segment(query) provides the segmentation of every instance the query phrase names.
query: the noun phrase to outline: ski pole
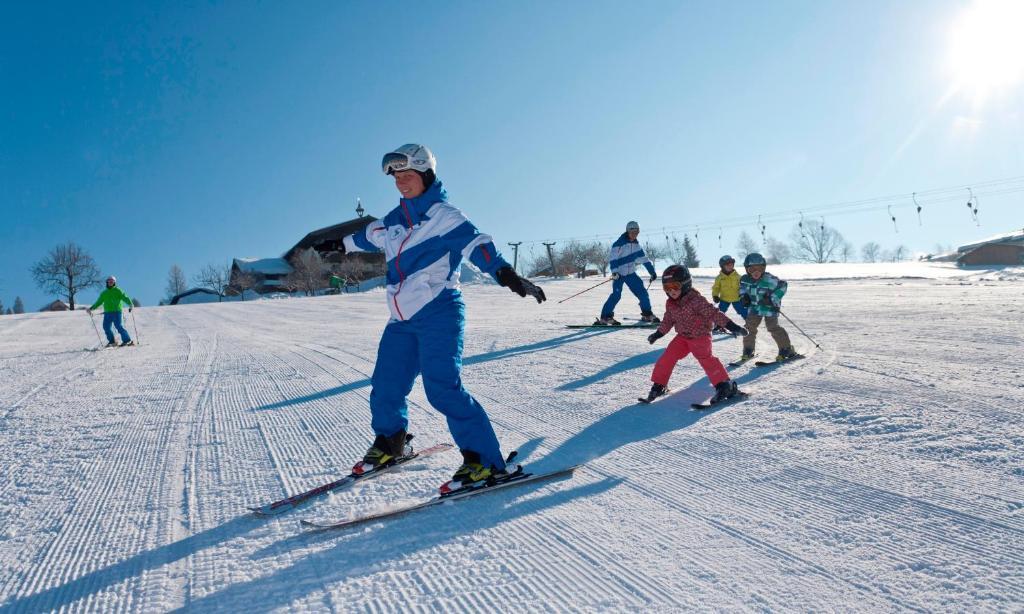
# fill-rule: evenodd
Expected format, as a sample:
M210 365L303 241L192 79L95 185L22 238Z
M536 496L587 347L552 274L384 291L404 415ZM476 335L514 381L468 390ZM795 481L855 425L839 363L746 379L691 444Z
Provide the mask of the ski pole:
M564 302L591 290L600 286L608 282L613 280L610 276L609 278L597 284L575 294L562 300L558 301L559 304Z
M103 345L102 339L100 335L98 327L96 325L95 319L91 311L87 311L88 314L92 322L92 324L96 333L98 341L101 346Z
M823 348L815 341L784 313L779 308L779 313L791 324L800 332L811 341L819 350Z
M130 315L131 315L132 319L133 328L135 333L135 341L136 345L141 345L141 341L139 336L136 317L134 315L133 311L129 311Z

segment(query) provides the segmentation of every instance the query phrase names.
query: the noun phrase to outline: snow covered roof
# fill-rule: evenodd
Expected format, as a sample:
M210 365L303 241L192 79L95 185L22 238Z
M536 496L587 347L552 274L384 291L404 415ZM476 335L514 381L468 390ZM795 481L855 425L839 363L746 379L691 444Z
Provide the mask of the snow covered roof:
M185 304L189 304L203 302L217 302L222 299L219 294L206 288L193 288L173 297L170 301L170 305Z
M997 235L980 241L960 246L956 250L961 253L966 252L988 244L1007 243L1024 244L1024 229Z
M235 258L232 264L244 272L253 273L259 273L273 275L284 275L291 272L292 268L284 258Z

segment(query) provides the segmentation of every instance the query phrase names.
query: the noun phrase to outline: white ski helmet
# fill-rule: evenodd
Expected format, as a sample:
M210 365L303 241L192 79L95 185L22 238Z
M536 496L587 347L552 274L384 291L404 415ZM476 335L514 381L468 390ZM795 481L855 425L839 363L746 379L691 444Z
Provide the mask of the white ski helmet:
M406 144L384 155L382 162L382 170L387 176L397 171L409 170L409 169L424 173L428 171L436 171L436 159L428 147L418 144Z
M106 279L106 283L111 283L115 285L116 285L117 282L116 277L111 275Z
M626 226L626 230L627 232L635 230L635 231L639 231L640 229L639 224L635 221L629 221Z

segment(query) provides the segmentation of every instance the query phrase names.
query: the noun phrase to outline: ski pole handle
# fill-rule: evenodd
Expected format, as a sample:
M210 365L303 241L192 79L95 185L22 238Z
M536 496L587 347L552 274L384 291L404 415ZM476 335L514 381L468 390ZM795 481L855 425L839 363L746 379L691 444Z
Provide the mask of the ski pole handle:
M609 278L599 283L562 300L558 301L558 304L562 303L582 294L600 286L612 280L611 276Z

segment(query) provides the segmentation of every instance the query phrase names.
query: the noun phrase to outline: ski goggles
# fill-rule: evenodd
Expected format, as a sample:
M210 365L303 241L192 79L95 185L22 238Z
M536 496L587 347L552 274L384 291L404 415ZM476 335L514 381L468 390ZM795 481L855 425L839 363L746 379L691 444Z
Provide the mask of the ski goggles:
M672 291L681 291L683 286L682 282L674 281L663 282L663 288L666 293Z
M385 174L391 174L395 172L407 170L411 168L411 162L409 156L395 152L386 154L382 160L382 169Z

